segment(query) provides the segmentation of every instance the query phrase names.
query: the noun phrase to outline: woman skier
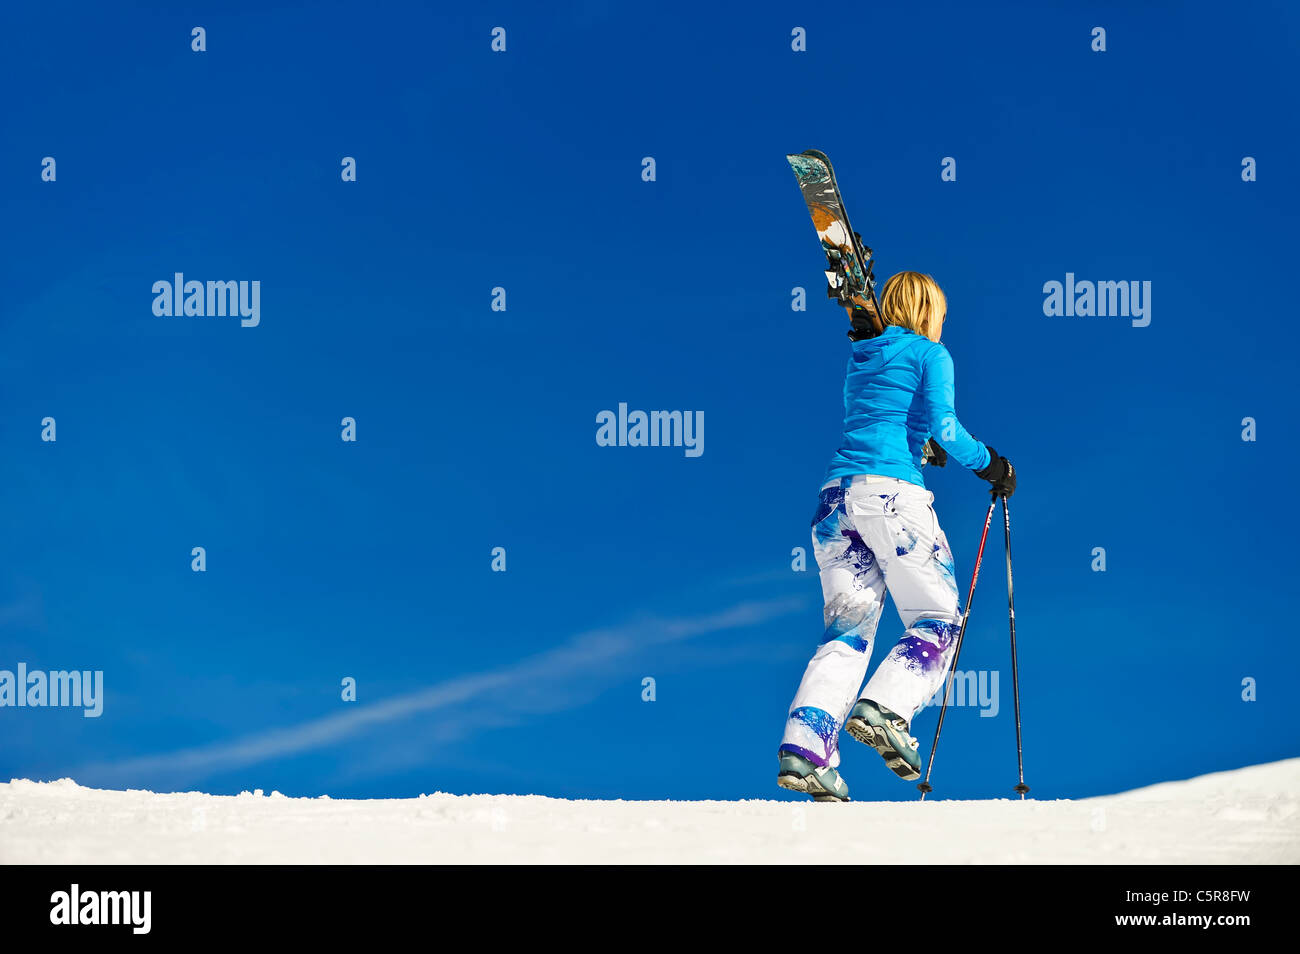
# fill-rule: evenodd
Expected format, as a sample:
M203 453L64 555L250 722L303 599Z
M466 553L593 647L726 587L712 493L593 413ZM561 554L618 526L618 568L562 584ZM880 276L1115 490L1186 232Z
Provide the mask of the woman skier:
M953 361L940 339L946 312L946 297L931 276L905 270L886 281L880 301L881 323L872 311L850 307L852 348L845 377L845 421L841 446L832 459L812 522L812 538L824 596L824 635L803 676L788 715L779 753L778 785L822 800L847 801L849 789L837 771L839 729L877 750L895 773L907 780L920 776L920 757L909 725L944 681L961 620L953 558L920 471L931 434L944 445L933 452L933 462L941 467L949 455L992 485L994 495L1012 495L1017 478L1010 462L968 434L955 415ZM886 588L892 595L906 630L863 687Z

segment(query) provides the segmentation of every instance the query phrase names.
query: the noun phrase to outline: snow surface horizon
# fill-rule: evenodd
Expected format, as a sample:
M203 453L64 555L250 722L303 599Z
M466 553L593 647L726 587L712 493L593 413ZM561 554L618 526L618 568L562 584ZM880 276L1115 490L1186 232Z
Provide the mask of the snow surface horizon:
M232 796L84 788L73 780L0 782L0 864L200 863L676 863L1194 863L1300 863L1300 757L1080 800L947 800L829 804L769 800L713 801L570 800L536 795L455 795L440 793L397 799L309 798L246 792Z

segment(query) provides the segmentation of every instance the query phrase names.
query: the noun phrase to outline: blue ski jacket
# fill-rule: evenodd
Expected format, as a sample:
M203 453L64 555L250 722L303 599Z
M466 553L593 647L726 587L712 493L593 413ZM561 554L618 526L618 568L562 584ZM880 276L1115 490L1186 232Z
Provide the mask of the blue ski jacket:
M825 481L862 474L894 477L925 487L921 469L923 447L932 434L952 459L972 470L987 468L990 461L988 450L962 426L956 415L953 361L946 347L899 326L888 326L881 335L853 343L844 384L845 420L842 441L831 462Z

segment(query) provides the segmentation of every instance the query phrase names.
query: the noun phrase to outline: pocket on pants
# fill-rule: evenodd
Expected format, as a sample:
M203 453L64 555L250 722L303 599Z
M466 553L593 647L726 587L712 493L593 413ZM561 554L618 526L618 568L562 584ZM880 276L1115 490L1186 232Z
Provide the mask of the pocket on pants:
M897 499L900 492L897 486L887 483L867 484L851 487L847 501L848 509L855 518L887 517L897 515Z
M918 562L929 559L932 544L938 529L937 520L929 503L932 498L928 491L899 480L896 484L870 483L854 488L849 503L855 521L866 537L872 540L878 556L885 561L904 558L915 558Z

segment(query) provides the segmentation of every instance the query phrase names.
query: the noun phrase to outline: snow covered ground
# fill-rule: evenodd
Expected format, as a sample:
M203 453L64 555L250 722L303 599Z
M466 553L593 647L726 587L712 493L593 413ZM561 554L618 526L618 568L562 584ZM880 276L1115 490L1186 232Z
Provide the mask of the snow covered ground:
M758 800L734 802L572 801L535 796L430 795L412 799L364 800L303 799L257 793L223 796L88 789L66 780L49 783L16 780L0 785L0 863L259 863L593 862L922 863L1300 863L1300 762L1299 758L1101 797L1072 801L950 801L829 804Z

